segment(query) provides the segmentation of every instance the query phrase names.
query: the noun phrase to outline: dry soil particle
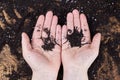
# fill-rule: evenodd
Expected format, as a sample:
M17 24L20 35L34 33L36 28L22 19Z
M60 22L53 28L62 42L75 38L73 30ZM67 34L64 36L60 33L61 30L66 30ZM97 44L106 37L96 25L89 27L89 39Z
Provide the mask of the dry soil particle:
M8 44L4 44L6 45L3 47L1 52L0 53L0 80L8 80L11 78L7 76L14 74L13 73L13 71L17 73L18 63L18 62L15 56L11 54L13 53L10 52L10 48ZM15 78L14 77L14 79L15 79Z

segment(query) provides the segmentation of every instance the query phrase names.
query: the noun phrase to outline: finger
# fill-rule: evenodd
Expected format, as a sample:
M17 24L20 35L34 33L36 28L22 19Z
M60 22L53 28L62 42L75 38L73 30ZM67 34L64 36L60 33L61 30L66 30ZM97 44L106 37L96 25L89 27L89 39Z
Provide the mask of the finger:
M101 38L101 34L99 33L97 33L93 38L92 42L90 47L98 51L99 51L100 44Z
M65 24L62 28L62 49L66 49L70 47L70 44L68 40L67 39L67 26Z
M67 26L65 25L63 25L62 30L62 44L64 44L67 40Z
M59 25L57 25L56 34L56 42L60 47L61 45L62 41L61 38L62 40L61 36L62 34L61 30L61 26Z
M44 24L43 28L42 35L43 38L47 38L50 34L50 28L52 23L53 13L52 11L48 11L46 15Z
M51 24L50 36L52 39L55 39L56 28L58 21L58 17L57 16L53 16L52 25Z
M83 14L80 15L81 28L83 35L83 37L81 41L81 44L90 43L91 42L90 33L89 27L87 21L86 16Z
M32 41L32 45L34 49L39 48L41 48L39 47L43 44L41 40L42 32L42 30L44 22L44 15L40 15L37 21L35 28L33 32Z
M40 15L38 19L34 30L33 33L32 39L37 39L41 38L42 33L42 29L44 21L44 15Z
M44 26L44 29L48 28L46 29L50 30L51 25L53 16L53 12L52 11L48 11L46 15Z
M23 32L22 35L22 47L23 53L28 51L32 49L29 38L26 33Z
M79 11L75 9L76 10L73 10L72 14L73 12L74 22L74 26L80 33L81 28L80 27L80 22L79 15Z
M73 14L72 13L68 13L67 16L67 23L68 31L68 35L73 33Z

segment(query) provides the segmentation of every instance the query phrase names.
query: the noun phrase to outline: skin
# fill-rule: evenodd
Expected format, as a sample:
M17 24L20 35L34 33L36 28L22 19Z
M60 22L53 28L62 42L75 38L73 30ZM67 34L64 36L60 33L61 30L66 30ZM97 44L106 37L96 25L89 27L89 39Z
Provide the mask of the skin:
M98 33L93 37L92 42L90 38L90 33L86 17L84 14L81 14L77 11L79 10L74 9L76 10L73 10L73 12L68 13L67 18L67 25L64 25L62 28L62 62L64 70L64 76L63 80L88 80L88 76L87 73L88 69L94 61L96 58L98 56L100 43L101 35L102 34ZM78 26L77 30L79 31L83 30L83 34L84 36L82 40L81 41L82 44L85 44L85 45L82 45L82 47L71 47L69 42L66 37L67 37L67 35L73 34L71 33L67 33L68 28L69 29L72 30L73 33L74 26ZM84 43L88 43L90 44L86 44ZM86 40L83 40L84 39Z
M69 12L67 16L67 25L64 25L61 30L61 26L56 23L58 23L58 19L57 16L53 15L54 14L50 11L47 12L46 16L42 15L40 15L36 24L33 34L31 43L30 44L30 40L26 33L22 33L22 42L23 56L26 61L30 66L33 72L32 80L56 80L61 62L62 62L64 70L64 75L63 80L88 80L88 76L87 73L88 69L94 61L98 55L99 51L99 50L101 35L102 34L98 33L93 37L92 42L91 40L90 33L88 25L87 20L84 14L80 14L76 9L72 11L74 12ZM81 40L82 47L71 47L69 42L66 37L68 36L66 35L70 35L75 31L73 30L75 26L79 27L76 29L80 32L82 28L84 37ZM44 30L46 27L50 32L50 36L54 36L53 37L56 41L55 47L52 50L48 51L44 50L42 47L43 44L44 46L44 41L43 43L42 38L47 38L48 36ZM68 33L68 29L69 29L73 32L72 33Z
M40 15L37 22L32 36L32 40L30 44L30 40L27 34L26 33L22 33L22 42L23 56L24 58L31 68L33 72L32 80L56 80L57 78L57 76L61 62L60 54L61 52L61 46L60 48L61 42L61 26L56 23L58 23L58 19L56 15L53 15L53 12L49 11L48 11L46 15L47 16L41 15ZM52 50L44 50L42 47L43 44L44 46L44 43L42 39L43 38L47 38L48 36L44 30L46 27L50 32L50 36L52 36L55 40L56 41L55 46Z

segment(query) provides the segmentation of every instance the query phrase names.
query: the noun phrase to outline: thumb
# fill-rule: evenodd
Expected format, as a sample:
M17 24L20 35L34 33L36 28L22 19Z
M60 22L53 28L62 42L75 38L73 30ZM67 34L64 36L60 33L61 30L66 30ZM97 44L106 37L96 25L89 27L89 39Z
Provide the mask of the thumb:
M22 48L23 52L26 51L24 52L31 50L32 49L29 38L27 34L23 32L22 35Z
M99 51L100 44L101 38L101 34L99 33L97 33L93 38L91 45L91 48L95 48L94 49Z

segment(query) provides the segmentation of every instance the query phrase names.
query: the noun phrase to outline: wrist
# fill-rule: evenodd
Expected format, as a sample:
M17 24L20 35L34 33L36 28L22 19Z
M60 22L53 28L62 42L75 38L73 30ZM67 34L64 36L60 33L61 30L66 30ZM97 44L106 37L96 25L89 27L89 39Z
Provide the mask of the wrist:
M43 73L39 72L33 72L32 79L33 80L56 80L57 78L57 72L56 74L51 72L41 72Z
M64 75L63 80L88 80L88 76L87 71L86 69L80 68L70 67L72 68L68 68L64 69Z

